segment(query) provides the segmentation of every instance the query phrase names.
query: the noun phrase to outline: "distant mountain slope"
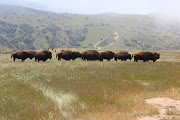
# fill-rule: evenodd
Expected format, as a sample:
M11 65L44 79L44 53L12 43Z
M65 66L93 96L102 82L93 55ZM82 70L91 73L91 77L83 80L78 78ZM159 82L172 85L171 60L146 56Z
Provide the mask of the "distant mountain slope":
M141 49L145 50L178 49L180 48L180 23L163 23L162 21L158 21L151 16L141 15L124 15L113 13L107 13L95 15L89 15L67 14L58 14L50 12L41 11L23 7L14 6L0 5L0 50L5 49L14 49L18 50L31 49L58 48L69 48L73 47L86 48L93 48L99 42L108 37L109 39L102 43L97 45L102 49ZM119 37L109 37L110 36L114 36L115 32Z

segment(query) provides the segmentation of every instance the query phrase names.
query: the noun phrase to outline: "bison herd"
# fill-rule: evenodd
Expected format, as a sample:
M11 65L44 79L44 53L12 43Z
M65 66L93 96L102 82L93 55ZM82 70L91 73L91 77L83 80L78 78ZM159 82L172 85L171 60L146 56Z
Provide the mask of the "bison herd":
M59 60L63 59L68 61L78 59L76 58L81 58L82 60L93 61L97 60L102 61L105 59L109 61L114 58L116 62L117 60L126 61L127 59L132 60L130 59L134 58L134 62L138 62L138 60L142 60L143 62L151 60L154 62L158 59L160 58L160 54L155 52L153 53L148 51L144 51L136 53L132 55L125 51L121 51L121 52L115 54L114 52L110 51L101 52L101 53L95 50L87 50L83 52L82 53L69 50L62 50L56 54L56 58ZM23 61L28 58L33 59L31 58L35 58L35 62L38 61L38 62L41 61L45 62L47 59L51 59L52 58L52 54L50 51L46 50L42 50L41 52L30 51L26 51L12 52L11 57L15 61L16 59L20 59Z

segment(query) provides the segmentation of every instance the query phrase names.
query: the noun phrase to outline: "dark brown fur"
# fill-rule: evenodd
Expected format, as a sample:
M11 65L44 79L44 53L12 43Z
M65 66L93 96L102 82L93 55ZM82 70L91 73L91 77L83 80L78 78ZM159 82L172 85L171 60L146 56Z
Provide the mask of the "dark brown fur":
M35 54L35 63L38 59L38 62L42 60L44 63L47 59L51 59L52 57L52 53L47 50L42 50L44 51L38 52Z
M81 58L81 53L72 51L70 50L62 50L56 54L56 58L58 58L58 60L61 60L61 58L65 60L72 60L70 59L74 60L78 58Z
M153 59L150 59L154 61L152 62L154 62L158 59L160 58L160 54L155 52L151 53L153 54Z
M102 61L102 58L101 60L100 55L98 51L94 50L86 50L88 51L84 51L82 54L82 59L84 60L88 60L93 61L94 60L98 60Z
M122 51L114 55L115 61L119 60L118 59L122 61L124 60L125 62L127 59L131 60L132 58L132 56L126 51Z
M114 52L110 51L104 51L106 52L101 52L100 54L100 58L102 62L104 58L105 59L109 61L112 59L113 59L113 58L115 54Z
M134 56L134 62L137 62L139 60L143 60L143 62L151 60L153 60L153 54L151 52L147 51L143 51L141 52L135 53Z
M28 53L28 57L31 59L35 57L36 52L34 51L25 51Z
M29 55L27 52L23 51L18 51L20 52L12 52L11 55L11 59L13 57L14 62L15 60L16 59L21 59L23 61L28 58L28 54Z
M82 53L78 52L73 51L71 54L71 59L74 60L78 58L81 58L81 54Z
M58 58L58 60L61 60L61 58L65 60L71 60L71 56L72 52L71 50L62 50L56 54L56 58Z

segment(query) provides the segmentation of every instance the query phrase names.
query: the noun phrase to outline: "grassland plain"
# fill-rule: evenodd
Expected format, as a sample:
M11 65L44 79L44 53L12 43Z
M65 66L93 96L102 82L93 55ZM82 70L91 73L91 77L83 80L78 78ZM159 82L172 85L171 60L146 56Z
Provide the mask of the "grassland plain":
M180 56L179 51L160 51L162 58L155 63L151 62L142 62L134 63L133 60L125 62L120 61L116 62L114 60L101 62L97 61L82 61L78 59L74 61L59 61L55 58L55 54L53 51L53 59L46 62L35 63L34 60L26 60L24 63L19 60L13 62L9 54L0 54L0 119L9 120L25 120L38 119L42 120L59 119L111 119L132 120L144 115L146 116L158 114L158 110L148 105L144 101L143 99L155 97L168 97L173 99L180 100ZM136 51L128 51L131 53L138 52ZM83 51L82 49L77 51Z

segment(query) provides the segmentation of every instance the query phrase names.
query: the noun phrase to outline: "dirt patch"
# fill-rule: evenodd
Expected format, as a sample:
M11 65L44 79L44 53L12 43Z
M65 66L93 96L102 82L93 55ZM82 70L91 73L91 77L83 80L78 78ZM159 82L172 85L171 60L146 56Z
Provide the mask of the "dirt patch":
M158 108L159 112L159 115L151 116L144 116L138 119L141 120L173 120L175 118L179 118L179 116L173 115L175 114L169 115L167 114L167 110L178 111L179 114L180 112L180 101L167 98L154 98L150 99L145 99L145 102L148 104L152 105L157 108Z

